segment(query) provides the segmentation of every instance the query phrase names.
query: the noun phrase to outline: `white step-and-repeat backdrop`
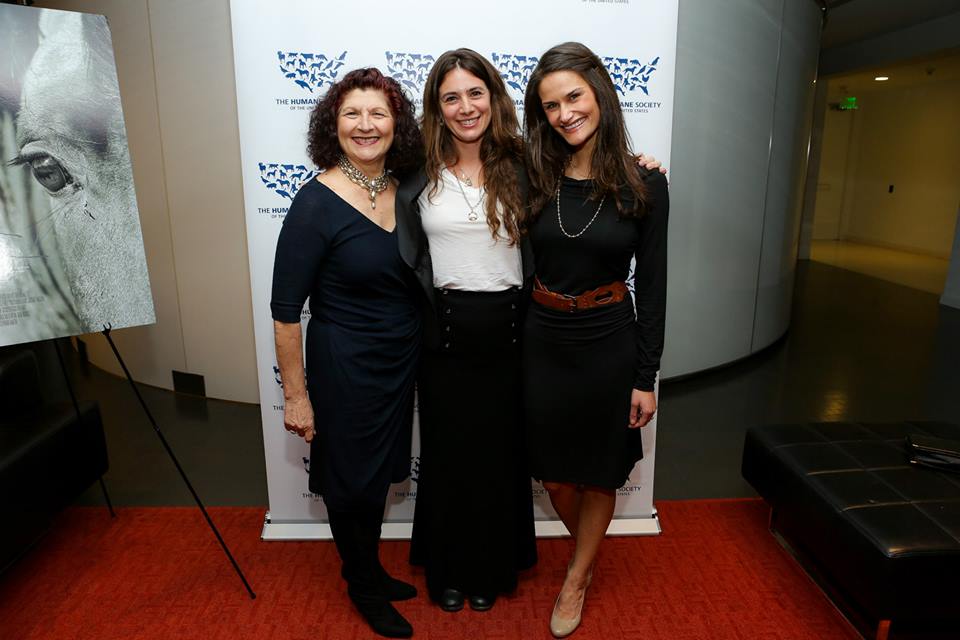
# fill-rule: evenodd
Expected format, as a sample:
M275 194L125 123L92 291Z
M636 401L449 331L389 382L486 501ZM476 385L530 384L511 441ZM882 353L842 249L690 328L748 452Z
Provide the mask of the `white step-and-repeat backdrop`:
M243 177L260 392L270 507L263 534L266 539L329 537L323 499L308 492L309 447L282 428L283 398L274 350L272 321L269 306L274 251L282 221L298 188L316 174L304 150L309 112L328 86L352 68L375 66L396 78L420 106L423 87L432 62L446 50L467 46L488 57L500 71L521 112L525 85L541 53L556 43L572 40L583 42L603 59L617 87L635 150L653 154L669 166L673 104L678 0L491 0L465 9L435 0L399 4L370 0L361 6L303 0L232 0L231 7ZM620 493L611 533L657 533L659 528L652 500L656 422L645 429L645 455ZM411 480L392 488L383 536L408 537L413 514L419 453L416 431L411 459ZM564 533L541 486L534 484L539 535Z

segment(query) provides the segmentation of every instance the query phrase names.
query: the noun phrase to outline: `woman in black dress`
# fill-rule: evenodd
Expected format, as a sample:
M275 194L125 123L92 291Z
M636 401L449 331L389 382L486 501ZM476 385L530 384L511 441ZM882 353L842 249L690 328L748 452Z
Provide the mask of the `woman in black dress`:
M272 300L277 356L285 395L284 426L311 442L310 490L323 496L351 600L374 631L387 637L410 637L413 629L389 602L415 597L415 587L390 577L379 562L378 543L389 483L403 480L409 473L414 384L419 346L420 320L413 298L416 283L399 255L394 210L396 187L389 173L422 163L422 143L412 107L397 83L374 69L358 69L332 86L311 113L307 150L315 164L326 171L300 188L289 210L278 241L274 271ZM307 331L306 369L309 373L309 396L303 362L300 314L309 295L311 315Z
M665 303L668 196L666 180L660 173L639 171L634 163L615 88L600 59L580 43L564 43L546 51L531 75L525 98L525 135L532 207L526 225L533 248L537 278L524 330L523 369L527 435L532 475L543 482L554 507L575 540L575 550L551 618L551 632L557 637L566 637L578 627L594 560L613 514L616 489L624 485L635 463L642 457L641 430L657 411L654 387L663 343ZM636 261L633 303L626 282L632 257Z
M423 128L426 150L426 167L399 186L396 220L401 237L401 253L417 274L423 290L424 344L418 382L421 452L410 562L424 567L430 598L446 611L460 611L466 600L474 611L490 610L499 594L515 590L518 571L533 566L536 556L531 489L523 448L519 341L523 306L532 282L532 257L518 230L517 219L526 197L519 128L514 106L497 71L484 57L466 48L441 54L431 70L425 86Z

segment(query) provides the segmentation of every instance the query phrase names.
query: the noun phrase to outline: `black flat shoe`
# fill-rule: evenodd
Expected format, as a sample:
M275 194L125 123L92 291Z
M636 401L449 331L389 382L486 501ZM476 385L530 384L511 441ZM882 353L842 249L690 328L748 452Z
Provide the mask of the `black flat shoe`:
M470 607L472 610L480 612L487 611L493 607L496 600L496 596L489 596L471 595L468 599Z
M450 588L444 589L437 601L438 606L443 610L449 612L457 612L464 608L464 594L458 590Z

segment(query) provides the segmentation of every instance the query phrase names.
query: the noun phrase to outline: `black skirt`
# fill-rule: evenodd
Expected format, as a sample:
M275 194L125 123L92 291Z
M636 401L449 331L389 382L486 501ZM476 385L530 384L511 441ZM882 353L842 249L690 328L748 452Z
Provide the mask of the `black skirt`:
M520 291L512 290L490 293L437 290L442 340L438 349L422 352L418 382L421 452L410 562L425 567L428 590L435 599L446 588L455 588L467 594L489 596L514 590L518 572L537 563L530 480L523 450L520 357Z
M632 301L629 296L616 305L572 313L557 311L532 302L526 318L523 340L523 386L526 419L525 423L531 475L540 481L563 482L612 489L623 487L636 462L642 458L642 429L629 429L629 411L635 371L636 353L635 325Z

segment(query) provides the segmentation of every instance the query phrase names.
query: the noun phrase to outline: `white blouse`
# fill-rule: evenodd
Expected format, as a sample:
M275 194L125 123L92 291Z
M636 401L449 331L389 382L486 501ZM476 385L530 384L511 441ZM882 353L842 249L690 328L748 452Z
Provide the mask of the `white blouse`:
M437 193L432 198L428 197L432 188L429 184L421 194L418 201L424 230L427 235L433 268L434 287L479 292L491 292L502 291L522 284L522 269L519 245L509 247L509 238L502 226L498 231L498 238L494 239L486 220L486 201L480 202L485 191L458 182L457 178L446 169L442 169ZM476 220L470 221L470 206L474 209Z

